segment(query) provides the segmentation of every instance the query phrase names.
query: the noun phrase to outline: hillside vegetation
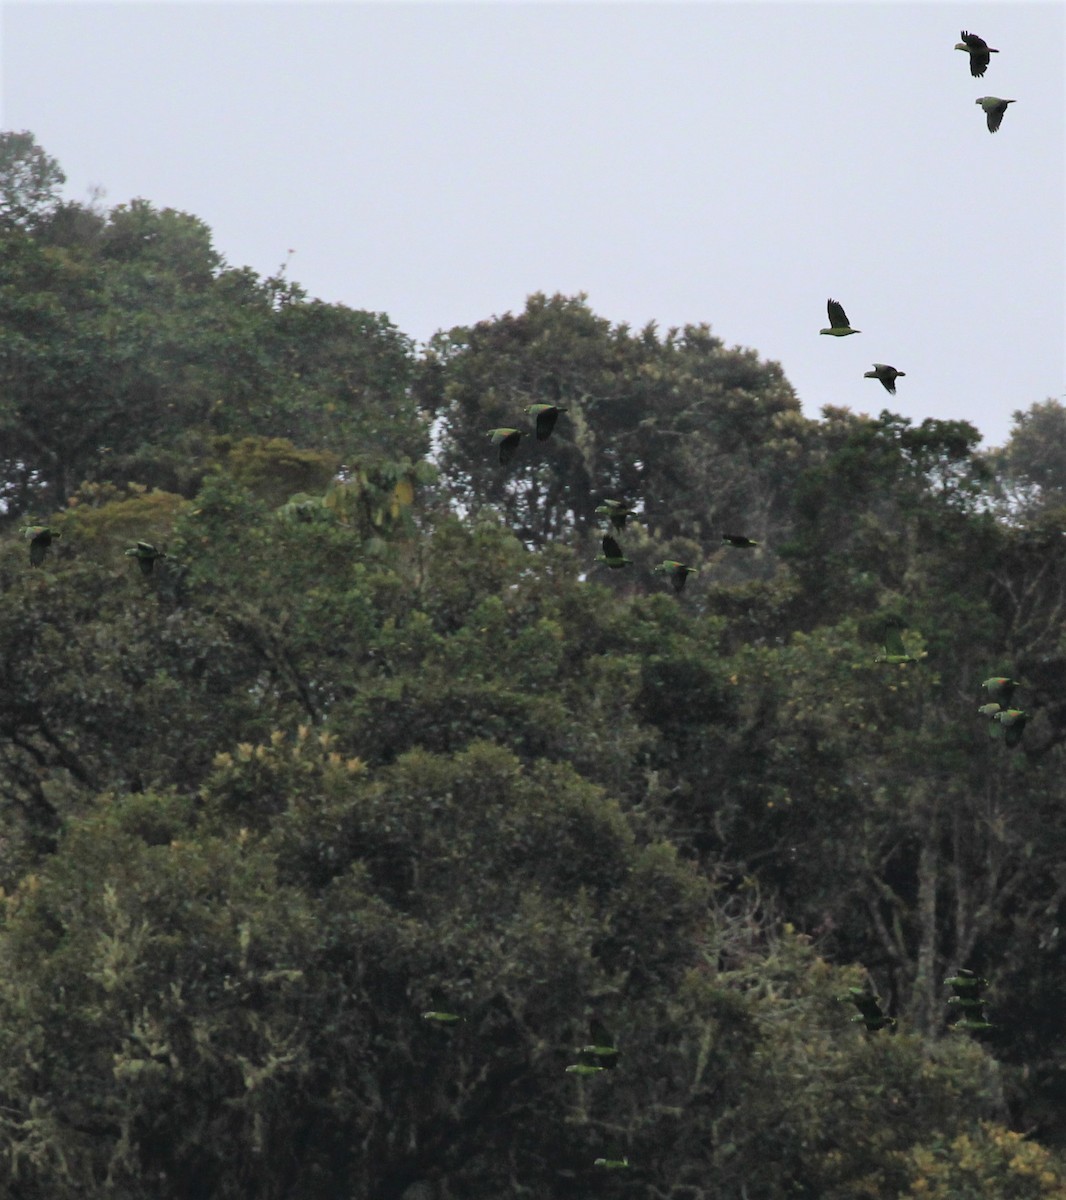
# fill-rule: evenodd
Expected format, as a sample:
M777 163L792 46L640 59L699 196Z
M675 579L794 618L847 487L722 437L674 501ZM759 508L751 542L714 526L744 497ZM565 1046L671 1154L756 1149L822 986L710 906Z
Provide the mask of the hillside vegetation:
M806 418L780 366L718 340L707 326L633 330L595 315L582 297L532 295L523 311L444 332L420 349L384 316L309 299L290 279L229 267L198 218L138 200L107 210L58 200L62 172L28 134L2 135L0 158L0 1193L25 1200L437 1200L611 1196L667 1200L1062 1199L1066 1140L1066 408L1022 397L1008 445L983 454L970 424L832 409ZM530 423L522 409L538 402L566 407L548 441L527 437L503 466L485 432ZM955 1028L948 976L984 976L988 1030ZM977 711L996 676L1020 681L1014 703L1028 715L1020 740ZM636 511L619 534L629 566L597 565L608 497ZM893 1024L868 1032L848 989L877 994ZM700 568L680 592L651 569L665 558ZM55 530L40 566L31 566L24 527ZM900 631L912 663L879 663L888 630ZM575 1072L608 1033L611 1069ZM140 540L161 552L148 571L125 555ZM746 550L722 544L727 531L759 542Z

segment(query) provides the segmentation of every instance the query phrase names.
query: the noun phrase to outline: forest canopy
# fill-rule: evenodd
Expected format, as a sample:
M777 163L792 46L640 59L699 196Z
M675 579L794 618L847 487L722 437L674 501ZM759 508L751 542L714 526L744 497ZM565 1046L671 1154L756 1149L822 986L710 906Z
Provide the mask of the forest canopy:
M230 1197L413 1200L518 1194L563 1200L597 1194L682 1200L1061 1197L1066 1193L1066 954L1066 409L1054 399L1021 397L1007 445L985 452L971 424L828 408L806 417L781 367L696 326L634 330L593 313L584 296L530 295L523 310L442 332L421 349L384 316L312 299L282 271L266 279L226 263L201 219L139 199L108 209L61 199L62 169L24 132L0 139L0 1170L5 1193L30 1199ZM559 410L549 437L534 434L538 406ZM489 430L520 432L510 458Z

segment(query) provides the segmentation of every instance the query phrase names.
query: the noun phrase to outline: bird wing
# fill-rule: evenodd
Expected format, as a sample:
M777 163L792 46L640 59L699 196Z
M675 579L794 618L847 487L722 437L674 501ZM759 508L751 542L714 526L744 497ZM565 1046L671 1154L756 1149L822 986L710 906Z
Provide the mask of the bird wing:
M869 994L853 994L851 997L853 1004L858 1008L864 1019L880 1019L883 1014L877 998Z
M894 656L898 655L907 656L907 651L904 645L900 629L896 626L889 626L885 628L884 639L884 643L886 654L890 656Z
M851 326L842 306L838 301L829 298L827 305L828 316L831 328L846 328Z
M986 108L987 122L987 126L990 132L996 132L1000 128L1007 106L1006 102L1001 102L990 107Z
M558 417L558 410L550 405L538 413L536 417L536 436L539 441L547 440L554 428Z
M602 547L604 556L610 559L617 559L623 557L621 549L617 541L609 535L604 535L602 539Z

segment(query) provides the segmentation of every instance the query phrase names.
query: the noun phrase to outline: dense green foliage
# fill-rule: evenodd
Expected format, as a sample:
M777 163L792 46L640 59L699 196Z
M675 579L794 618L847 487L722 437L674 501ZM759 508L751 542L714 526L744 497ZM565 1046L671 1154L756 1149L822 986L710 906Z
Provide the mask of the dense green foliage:
M227 1197L394 1200L512 1195L747 1200L1064 1196L1066 874L1066 555L1063 464L1043 438L1066 427L1061 405L1034 403L1003 450L982 457L970 425L832 410L805 419L778 366L722 344L704 327L636 333L595 316L582 298L531 296L525 311L440 335L422 355L382 316L309 301L295 285L226 266L198 219L136 201L106 213L57 201L62 174L27 135L0 135L0 523L0 1191L31 1200ZM484 434L537 402L567 406L549 441L527 439L504 467ZM1028 724L1014 747L977 711L986 677L1017 678ZM950 1029L946 977L965 967L988 978L986 1033ZM598 568L598 504L622 498L638 512L619 536L632 566ZM565 1072L599 1020L621 1051L615 1069L585 1076ZM855 1023L848 988L874 988L896 1024L875 1034ZM702 568L679 595L649 568L667 556ZM19 526L46 522L61 534L33 568ZM912 664L876 663L888 627L901 628ZM166 551L147 575L124 552L139 539ZM755 550L722 545L724 529L757 538Z

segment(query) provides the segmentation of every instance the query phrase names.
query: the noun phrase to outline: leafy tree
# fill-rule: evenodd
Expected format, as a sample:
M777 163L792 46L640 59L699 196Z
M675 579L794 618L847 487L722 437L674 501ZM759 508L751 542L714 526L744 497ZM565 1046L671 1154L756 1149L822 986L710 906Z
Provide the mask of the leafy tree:
M776 526L797 450L806 432L797 402L776 364L761 363L752 351L728 350L702 325L673 330L661 339L652 324L637 334L595 316L582 298L548 297L531 295L524 312L441 334L432 340L422 372L421 399L443 422L441 462L444 477L463 506L492 503L521 535L538 546L573 529L582 534L597 524L594 509L607 495L638 503L656 538L684 535L699 542L720 542L723 526L738 525L762 534ZM522 410L531 403L561 404L569 409L543 447L529 440L509 467L501 470L488 453L486 429L526 423Z
M0 226L7 227L31 225L48 216L58 205L58 191L65 181L65 176L56 160L47 154L37 143L31 132L1 131L0 136Z

